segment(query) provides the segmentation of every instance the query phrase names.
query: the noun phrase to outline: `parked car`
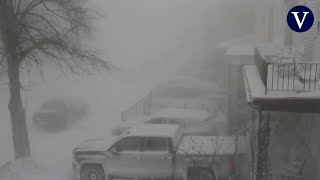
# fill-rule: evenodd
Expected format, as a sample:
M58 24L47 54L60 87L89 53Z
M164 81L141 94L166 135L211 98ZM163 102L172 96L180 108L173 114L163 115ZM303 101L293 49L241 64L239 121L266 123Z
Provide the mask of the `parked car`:
M140 124L174 124L178 125L182 128L185 135L216 135L221 134L220 130L226 126L227 121L218 121L208 112L200 110L175 109L174 109L169 109L163 110L152 115L143 117L139 119L130 121L122 122L120 123L112 129L112 135L120 135L127 131L131 128ZM216 128L219 127L219 129Z
M89 105L83 101L79 99L67 97L55 97L47 100L43 103L38 111L34 113L33 117L33 121L35 125L42 127L49 128L66 127L74 122L75 122L82 119L88 114L89 110Z
M184 136L178 125L140 125L135 127L118 137L112 142L105 139L94 139L85 141L77 146L73 151L73 166L74 178L82 180L104 180L127 179L151 179L182 180L191 179L197 172L197 177L202 176L210 176L210 178L220 180L225 179L229 179L236 168L234 162L235 156L239 156L246 152L241 148L235 148L237 144L234 137L223 137L220 141L220 138L215 136ZM206 144L201 151L196 151L193 143ZM211 159L215 162L209 164L205 161Z

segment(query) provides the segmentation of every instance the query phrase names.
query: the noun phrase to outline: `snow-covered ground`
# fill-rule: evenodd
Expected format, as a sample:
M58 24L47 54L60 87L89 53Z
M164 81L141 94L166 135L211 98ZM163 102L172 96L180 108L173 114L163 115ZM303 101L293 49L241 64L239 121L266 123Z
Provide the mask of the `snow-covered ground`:
M216 4L225 0L217 1L205 0L200 2L191 0L136 1L100 0L92 0L92 4L106 16L97 23L96 32L97 39L93 42L93 46L101 53L103 58L120 68L121 72L111 75L107 74L66 79L51 74L45 70L45 81L41 82L38 74L32 75L31 79L41 84L33 83L31 87L32 91L23 91L23 101L27 101L27 115L32 157L39 165L42 173L39 177L29 178L23 180L33 179L58 180L70 179L71 167L71 151L74 146L85 139L100 136L110 137L112 124L121 119L121 112L131 106L158 84L166 82L181 69L185 69L184 63L193 68L201 63L211 71L211 66L201 61L213 61L213 49L219 41L227 37L231 34L238 34L242 31L237 28L225 28L233 25L224 21L216 21L223 16L219 12L224 10ZM37 129L30 122L32 114L44 99L54 95L73 96L80 96L88 101L91 106L91 116L67 130L58 132L48 132ZM8 108L9 93L7 85L0 85L0 166L10 160L14 160L14 153L11 138L11 126ZM28 85L27 77L24 73L23 78L23 85ZM197 74L200 70L188 70L188 72Z
M49 177L53 179L70 179L71 172L72 150L78 143L88 138L100 137L111 138L111 128L114 123L121 120L121 111L127 108L148 92L157 82L146 79L137 81L133 80L129 81L122 78L119 74L115 73L114 75L100 74L95 76L65 79L48 78L42 83L32 87L32 91L23 91L23 100L27 102L27 117L32 157L37 163L41 171L40 177ZM69 96L77 96L86 100L90 105L91 112L87 118L79 123L73 125L70 129L54 132L50 132L37 128L32 124L31 119L34 111L38 108L42 101L51 96L60 96L58 95ZM14 159L11 137L10 118L7 106L9 98L8 86L0 86L0 142L1 146L0 151L0 166L10 160ZM57 77L55 76L45 76L48 77Z

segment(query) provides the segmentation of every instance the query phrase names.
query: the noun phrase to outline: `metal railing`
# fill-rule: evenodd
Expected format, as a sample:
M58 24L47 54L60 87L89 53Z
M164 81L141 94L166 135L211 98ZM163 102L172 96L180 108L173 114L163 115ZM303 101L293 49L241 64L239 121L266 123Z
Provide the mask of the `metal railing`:
M152 105L152 93L151 93L144 97L135 104L128 109L122 112L122 121L126 121L131 119L135 119L143 115L149 115L151 114L153 110Z
M258 71L262 80L263 83L265 87L265 93L267 93L267 88L268 72L268 64L265 58L261 54L261 49L259 48L255 48L255 63L258 69Z
M319 90L320 86L320 82L317 81L320 80L320 63L312 62L295 62L295 58L288 58L282 57L278 55L261 55L261 48L255 48L255 63L259 72L260 76L265 87L265 93L267 94L268 91L286 91L309 92Z
M268 87L268 90L275 91L290 91L309 92L319 90L317 86L319 78L319 73L320 63L288 63L274 62L269 64L271 71L270 83L270 87Z

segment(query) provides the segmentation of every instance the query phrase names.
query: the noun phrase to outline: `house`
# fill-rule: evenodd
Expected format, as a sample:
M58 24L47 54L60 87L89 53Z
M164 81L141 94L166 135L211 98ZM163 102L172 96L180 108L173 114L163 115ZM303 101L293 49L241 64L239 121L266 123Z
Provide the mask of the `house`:
M220 47L225 48L226 79L229 95L228 111L229 121L234 125L233 129L240 129L241 127L251 135L253 153L251 171L252 179L318 179L320 170L319 144L317 140L319 128L320 82L320 54L318 50L320 49L319 32L320 27L319 16L320 2L315 0L304 1L300 0L270 0L266 1L252 1L255 12L255 29L251 35L223 43ZM315 12L315 22L312 28L304 33L295 33L288 28L286 18L288 11L294 6L303 4L307 6ZM242 113L241 109L247 113L247 118L239 118ZM237 105L233 102L243 102Z

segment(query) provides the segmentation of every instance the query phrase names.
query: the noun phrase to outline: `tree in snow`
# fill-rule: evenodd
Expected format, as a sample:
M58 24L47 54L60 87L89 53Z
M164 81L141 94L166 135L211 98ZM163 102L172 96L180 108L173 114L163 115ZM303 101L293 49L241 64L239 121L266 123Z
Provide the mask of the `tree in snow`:
M41 69L44 63L48 62L56 64L59 70L76 74L92 69L97 70L113 68L112 66L102 59L97 56L96 52L89 50L80 40L86 38L90 38L91 28L91 23L97 14L89 9L86 5L86 0L0 0L0 38L1 42L0 51L1 56L0 61L0 73L4 73L8 75L10 92L9 110L11 116L13 140L16 159L30 156L30 152L28 136L26 124L25 111L22 102L21 96L20 69L27 69L28 71L34 67Z

